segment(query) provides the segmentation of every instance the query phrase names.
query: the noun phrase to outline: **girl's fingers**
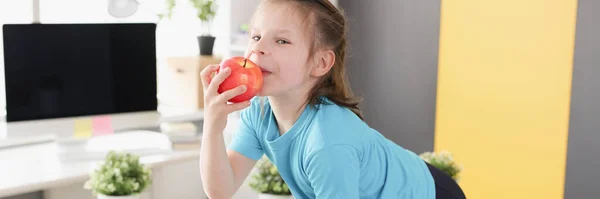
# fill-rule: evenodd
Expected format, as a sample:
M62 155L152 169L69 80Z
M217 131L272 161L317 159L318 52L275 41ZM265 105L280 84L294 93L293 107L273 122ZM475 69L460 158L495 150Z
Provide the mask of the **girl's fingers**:
M216 93L218 88L223 81L230 75L231 71L232 70L228 67L226 67L217 74L210 82L207 89L207 92L214 93Z
M219 68L219 65L208 65L202 70L200 74L204 91L206 91L211 81L211 74Z
M221 101L225 102L233 98L246 92L247 90L246 86L244 85L242 85L237 87L226 91L222 93L219 97Z

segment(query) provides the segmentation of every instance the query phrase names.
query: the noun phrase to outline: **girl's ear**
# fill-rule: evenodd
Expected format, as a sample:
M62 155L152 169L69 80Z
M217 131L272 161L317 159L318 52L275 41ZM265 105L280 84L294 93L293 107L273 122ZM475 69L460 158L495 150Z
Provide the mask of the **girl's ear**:
M326 50L316 54L316 64L314 68L312 70L310 75L315 76L319 77L324 75L328 73L334 65L336 57L334 52L330 50Z

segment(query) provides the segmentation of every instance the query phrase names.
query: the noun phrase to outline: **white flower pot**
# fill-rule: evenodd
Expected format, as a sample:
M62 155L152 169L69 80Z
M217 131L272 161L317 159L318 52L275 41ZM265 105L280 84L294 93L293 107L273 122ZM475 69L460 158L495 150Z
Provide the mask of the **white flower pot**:
M266 194L260 193L259 195L259 199L293 199L295 198L291 195L278 195Z
M98 194L97 197L99 199L138 199L140 198L139 195L120 196L108 196L100 194Z

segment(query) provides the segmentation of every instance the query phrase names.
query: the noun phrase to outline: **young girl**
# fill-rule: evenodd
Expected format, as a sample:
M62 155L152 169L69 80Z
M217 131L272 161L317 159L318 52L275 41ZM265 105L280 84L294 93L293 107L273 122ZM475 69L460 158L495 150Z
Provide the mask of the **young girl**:
M220 67L215 65L207 66L201 73L205 95L205 115L200 160L200 168L204 189L210 199L231 198L244 181L257 161L265 154L274 163L296 199L331 198L403 198L410 199L465 198L460 189L449 177L428 165L415 154L395 144L367 125L358 107L358 100L351 95L345 75L346 37L346 24L344 15L326 0L263 0L257 9L252 21L247 57L260 66L263 73L264 83L259 95L267 98L256 97L249 102L228 104L227 100L245 92L243 86L219 94L216 90L231 71L226 68L211 79L210 75ZM222 132L225 128L228 114L243 109L239 129L227 150L224 144Z

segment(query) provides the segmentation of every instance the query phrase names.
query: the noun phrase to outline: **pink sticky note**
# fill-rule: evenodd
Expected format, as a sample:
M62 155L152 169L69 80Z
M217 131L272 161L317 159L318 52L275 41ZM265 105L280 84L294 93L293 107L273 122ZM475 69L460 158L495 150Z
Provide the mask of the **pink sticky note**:
M113 130L110 116L100 116L98 117L94 117L92 120L93 135L95 136L100 135L104 135L113 134L114 132Z

